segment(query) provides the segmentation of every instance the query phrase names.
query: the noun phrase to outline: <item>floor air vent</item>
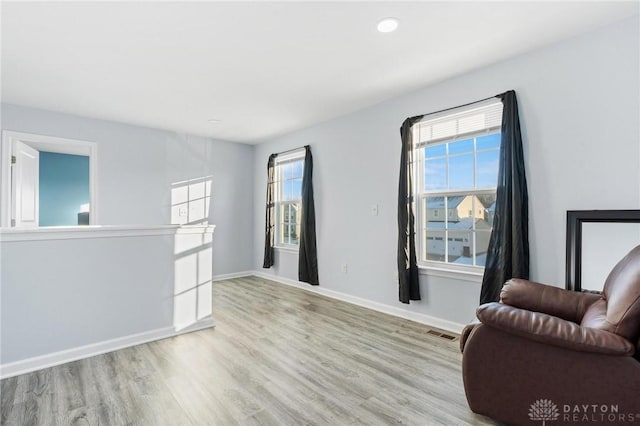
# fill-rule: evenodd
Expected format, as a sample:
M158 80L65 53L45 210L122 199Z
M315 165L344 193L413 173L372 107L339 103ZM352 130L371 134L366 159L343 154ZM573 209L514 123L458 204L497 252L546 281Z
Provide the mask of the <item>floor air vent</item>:
M456 339L458 337L438 331L431 329L426 333L428 334L436 336L446 340L452 341Z

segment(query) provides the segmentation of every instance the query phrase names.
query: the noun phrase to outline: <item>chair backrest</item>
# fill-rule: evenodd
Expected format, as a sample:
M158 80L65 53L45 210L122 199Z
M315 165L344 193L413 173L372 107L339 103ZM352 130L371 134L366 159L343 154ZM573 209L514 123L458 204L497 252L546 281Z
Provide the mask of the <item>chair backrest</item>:
M602 329L622 336L635 343L640 335L640 245L630 251L612 270L605 282L602 298L590 306L583 317L581 325L588 327Z

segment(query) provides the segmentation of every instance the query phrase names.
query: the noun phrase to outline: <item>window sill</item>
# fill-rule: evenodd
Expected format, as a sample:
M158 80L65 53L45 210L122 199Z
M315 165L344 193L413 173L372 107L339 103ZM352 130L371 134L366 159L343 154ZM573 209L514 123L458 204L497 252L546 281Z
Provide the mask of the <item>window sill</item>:
M295 247L275 246L274 247L275 250L287 253L293 253L297 254L299 252L299 248Z
M478 283L482 283L484 272L484 270L477 271L449 269L445 267L437 267L433 266L419 265L419 275L435 276L469 282Z

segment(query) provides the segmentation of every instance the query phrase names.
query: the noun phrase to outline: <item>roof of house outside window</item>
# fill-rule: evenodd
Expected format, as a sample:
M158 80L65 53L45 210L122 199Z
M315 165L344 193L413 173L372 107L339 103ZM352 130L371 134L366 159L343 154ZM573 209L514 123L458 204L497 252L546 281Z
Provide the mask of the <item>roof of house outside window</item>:
M445 208L445 202L444 197L427 197L427 208ZM448 198L448 208L455 208L468 196L452 196Z
M444 230L445 228L449 230L457 230L464 231L473 229L473 218L463 218L457 221L452 221L446 222L446 227L444 221L427 221L427 230ZM476 225L476 229L482 230L485 229L490 229L491 225L484 220L480 219L475 220Z

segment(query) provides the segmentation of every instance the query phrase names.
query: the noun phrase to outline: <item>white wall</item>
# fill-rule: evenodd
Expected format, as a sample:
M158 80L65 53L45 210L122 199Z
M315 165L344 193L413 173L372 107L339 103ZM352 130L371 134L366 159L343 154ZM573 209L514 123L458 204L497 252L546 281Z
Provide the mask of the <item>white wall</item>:
M162 236L10 242L0 242L2 258L2 364L9 363L106 340L170 326L173 324L173 235Z
M255 148L254 267L261 270L262 260L267 157L270 153L310 144L314 155L314 177L318 238L320 285L335 291L461 324L472 320L478 301L481 284L436 276L423 276L421 280L422 301L405 306L397 302L397 285L394 277L396 253L396 204L400 147L399 127L405 118L467 103L513 89L517 92L524 141L530 201L531 278L564 287L565 235L566 210L593 209L640 209L640 180L639 33L637 17L561 43L439 83L359 112L281 137ZM296 254L279 252L276 258L278 266L267 272L288 278L297 278ZM370 216L370 207L379 204L379 216ZM348 274L341 273L342 263L349 263Z
M200 226L181 227L173 226L153 227L85 227L68 230L63 228L34 231L0 230L0 242L2 294L0 314L1 338L0 376L11 375L143 342L213 325L211 300L212 292L211 255L212 227Z
M214 275L222 275L251 269L252 231L253 183L251 170L253 151L251 146L174 133L170 132L7 104L1 104L2 129L97 142L99 155L98 174L98 210L100 225L158 225L170 223L171 183L212 175L210 223L217 225L213 244L214 264Z

